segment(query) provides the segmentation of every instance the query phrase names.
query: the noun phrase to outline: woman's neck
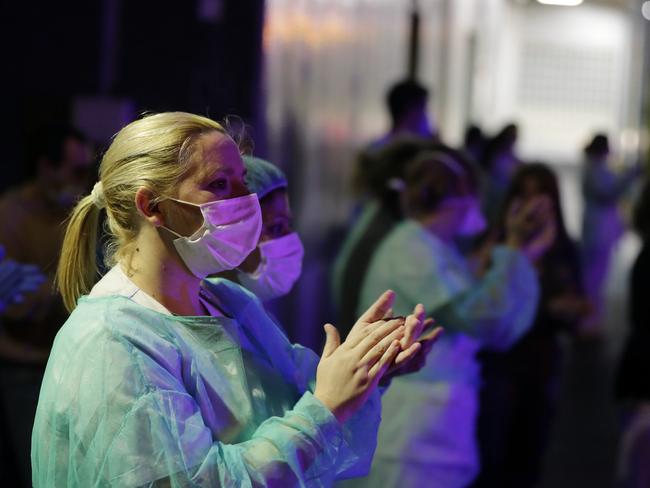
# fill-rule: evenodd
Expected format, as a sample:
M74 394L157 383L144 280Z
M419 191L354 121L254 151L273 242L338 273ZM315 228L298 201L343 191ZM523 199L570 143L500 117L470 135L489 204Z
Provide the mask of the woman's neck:
M174 314L188 316L206 315L206 311L199 298L201 280L190 273L182 262L171 243L164 243L155 228L146 228L141 231L135 243L129 260L125 263L120 263L129 278L141 289Z

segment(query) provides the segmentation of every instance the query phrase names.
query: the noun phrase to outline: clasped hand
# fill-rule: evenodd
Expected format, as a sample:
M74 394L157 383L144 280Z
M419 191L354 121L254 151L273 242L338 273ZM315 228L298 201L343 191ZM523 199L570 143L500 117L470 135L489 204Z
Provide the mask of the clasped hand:
M324 405L330 409L340 422L344 422L362 406L381 380L418 370L423 366L425 357L442 330L438 328L425 336L420 337L424 329L432 324L433 320L425 320L423 305L417 305L412 314L406 317L392 317L392 306L395 296L394 292L387 291L364 313L354 325L345 341L341 343L340 335L332 324L325 324L326 342L317 371L315 395Z

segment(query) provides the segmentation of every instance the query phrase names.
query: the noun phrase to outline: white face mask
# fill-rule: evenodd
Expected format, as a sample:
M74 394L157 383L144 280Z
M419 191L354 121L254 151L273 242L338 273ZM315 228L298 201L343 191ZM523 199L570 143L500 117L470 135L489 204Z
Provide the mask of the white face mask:
M472 202L466 212L462 223L459 229L458 233L463 236L471 236L476 235L484 231L487 226L486 220L481 210L480 205L477 199L473 198Z
M261 211L257 195L251 194L245 196L211 202L199 205L181 200L169 199L179 202L199 207L203 216L204 221L201 227L189 237L185 237L166 227L163 227L178 237L173 242L177 252L188 268L195 276L202 279L209 275L236 268L257 247L262 225Z
M261 263L253 273L246 273L238 270L238 277L242 285L254 293L264 302L287 294L301 275L304 249L298 234L294 232L280 238L267 241L260 243Z

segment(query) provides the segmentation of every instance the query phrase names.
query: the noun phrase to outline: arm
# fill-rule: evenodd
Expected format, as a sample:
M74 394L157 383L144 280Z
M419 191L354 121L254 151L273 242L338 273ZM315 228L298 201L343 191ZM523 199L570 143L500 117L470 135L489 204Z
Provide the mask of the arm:
M174 486L217 486L228 487L251 486L304 486L314 479L326 482L331 480L341 441L341 429L333 415L311 393L307 393L282 417L271 417L258 426L250 439L239 443L228 443L213 439L201 416L198 407L190 396L182 392L156 391L139 400L128 414L103 461L103 468L117 467L116 471L106 469L104 473L112 485L137 486L154 482L167 482Z
M632 167L619 174L617 174L610 170L605 168L598 171L594 170L588 171L585 177L585 191L588 197L603 205L609 205L614 203L627 191L639 172L637 167Z
M363 476L368 474L376 446L378 429L381 418L381 401L380 397L383 392L384 388L378 388L368 399L355 415L341 425L341 441L335 471L335 479L341 479L358 476ZM314 351L299 345L292 345L291 350L296 372L300 376L306 376L307 391L314 393L316 376L316 369L320 358Z
M71 478L80 486L112 485L135 486L164 483L177 486L304 486L312 479L327 481L333 477L342 437L341 427L332 413L310 393L306 392L282 417L270 417L258 425L249 423L245 404L239 397L246 394L227 373L228 369L198 372L202 361L183 355L169 342L142 330L137 337L105 341L86 341L66 347L65 338L58 340L46 372L35 422L32 454L34 486L66 486ZM229 365L234 357L224 351L218 353ZM193 372L191 377L186 377L185 369ZM151 347L142 346L143 337Z
M491 349L504 350L513 345L531 326L536 310L539 294L539 287L535 271L523 254L504 246L498 246L492 252L492 265L481 279L473 286L460 293L432 313L447 331L457 331L471 335L481 340L485 346Z

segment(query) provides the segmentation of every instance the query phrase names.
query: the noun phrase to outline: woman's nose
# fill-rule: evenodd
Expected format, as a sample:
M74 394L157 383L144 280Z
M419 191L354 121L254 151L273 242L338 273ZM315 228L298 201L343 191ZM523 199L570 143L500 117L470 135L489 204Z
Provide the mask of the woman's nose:
M236 197L244 196L250 194L250 192L248 188L243 180L239 180L233 184L232 193L231 197L235 198Z

